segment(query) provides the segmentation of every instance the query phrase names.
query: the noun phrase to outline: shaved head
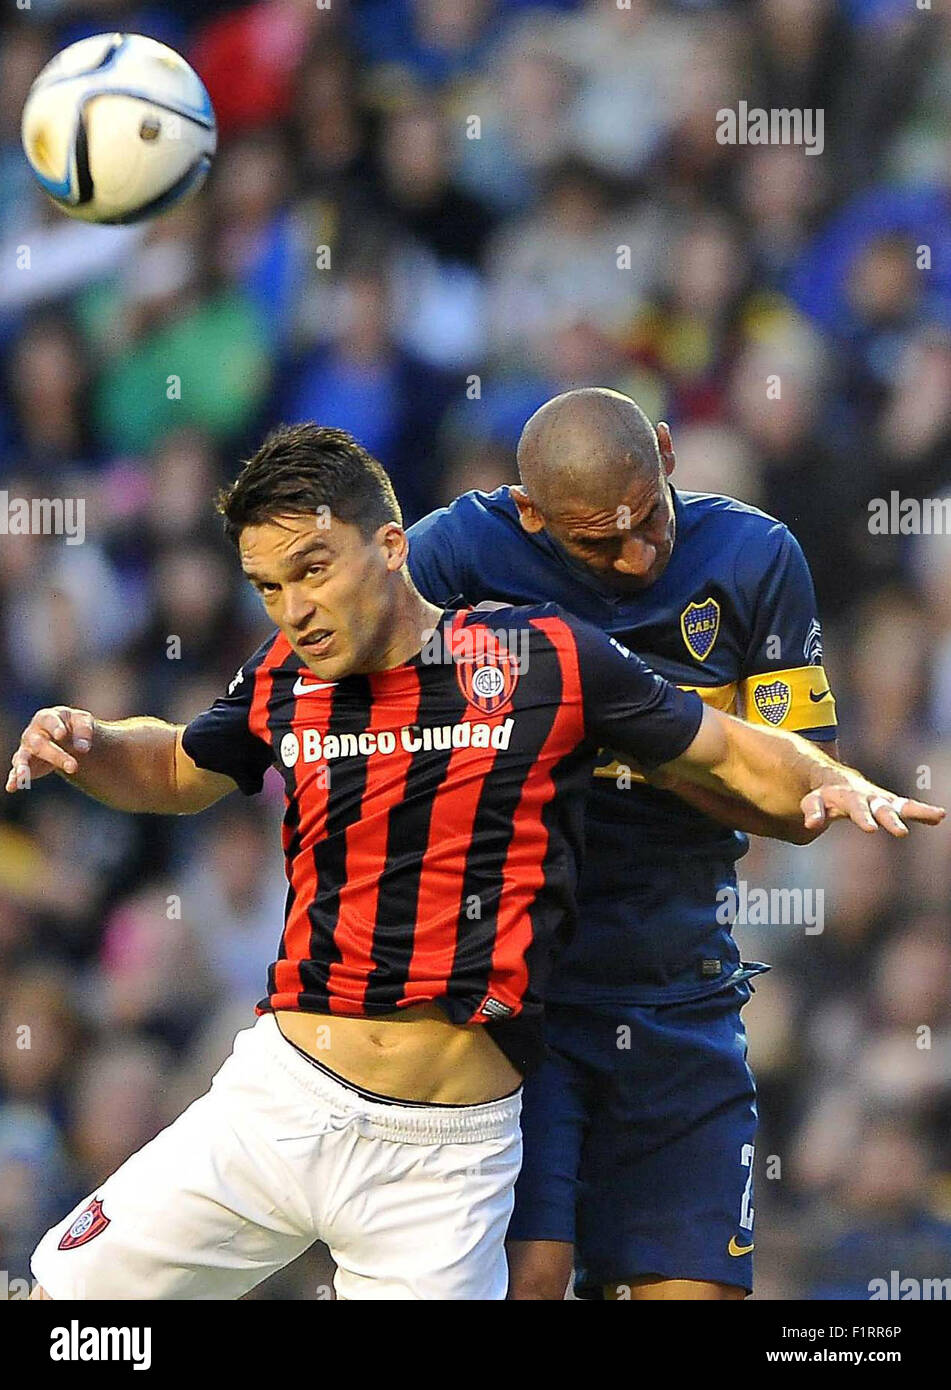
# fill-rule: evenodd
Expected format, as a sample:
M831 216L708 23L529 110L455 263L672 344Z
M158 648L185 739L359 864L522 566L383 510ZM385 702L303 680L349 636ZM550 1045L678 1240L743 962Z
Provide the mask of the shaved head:
M656 433L644 411L629 397L607 388L583 388L558 395L539 408L526 423L518 443L517 460L522 485L542 512L555 510L567 499L595 504L622 498L636 477L659 472L661 460Z
M524 530L536 534L542 531L566 554L614 590L627 593L650 586L663 572L671 555L676 529L674 499L668 480L676 464L669 428L661 422L656 430L636 402L619 392L602 388L583 388L555 396L532 415L522 432L516 457L522 486L510 488Z

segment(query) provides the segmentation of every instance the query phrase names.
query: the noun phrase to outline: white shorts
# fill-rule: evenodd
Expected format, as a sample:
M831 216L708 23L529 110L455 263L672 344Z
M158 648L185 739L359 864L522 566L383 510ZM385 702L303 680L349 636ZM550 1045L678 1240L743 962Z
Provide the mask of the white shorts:
M508 1288L504 1244L521 1157L520 1094L474 1106L397 1105L370 1101L313 1065L283 1037L272 1014L266 1014L236 1037L233 1052L216 1075L209 1091L123 1165L42 1239L32 1259L32 1273L53 1299L236 1299L322 1238L337 1262L336 1293L347 1300L502 1300Z

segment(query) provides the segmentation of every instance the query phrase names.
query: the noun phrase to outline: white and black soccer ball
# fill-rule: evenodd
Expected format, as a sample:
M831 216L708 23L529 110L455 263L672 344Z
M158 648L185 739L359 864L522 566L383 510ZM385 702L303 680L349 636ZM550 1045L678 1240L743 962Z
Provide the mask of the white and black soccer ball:
M24 149L35 176L52 199L71 216L96 223L123 224L144 220L166 210L202 185L210 167L217 140L215 116L204 84L186 61L168 46L143 35L112 33L85 38L64 49L45 66L32 85L23 110L21 130Z

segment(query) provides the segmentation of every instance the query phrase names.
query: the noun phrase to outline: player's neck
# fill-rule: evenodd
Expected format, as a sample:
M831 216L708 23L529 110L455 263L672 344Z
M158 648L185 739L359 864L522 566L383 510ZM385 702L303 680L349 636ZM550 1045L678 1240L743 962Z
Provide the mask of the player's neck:
M378 656L374 660L372 669L379 671L390 669L409 661L420 652L429 634L440 622L443 612L442 608L429 602L410 584L400 586L397 592L394 607L384 625L384 641Z

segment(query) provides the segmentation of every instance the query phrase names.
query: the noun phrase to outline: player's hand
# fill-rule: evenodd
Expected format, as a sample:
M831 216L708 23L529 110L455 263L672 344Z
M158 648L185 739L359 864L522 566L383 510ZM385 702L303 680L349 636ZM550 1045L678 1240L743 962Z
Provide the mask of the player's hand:
M90 750L93 741L95 722L93 715L87 711L60 706L38 710L23 732L6 781L6 791L11 793L30 786L32 782L54 771L72 775L78 770L80 758Z
M866 833L873 833L880 827L896 838L909 834L908 821L937 826L944 818L946 813L944 808L902 797L872 784L855 773L846 778L821 786L804 797L801 803L805 826L811 831L822 832L832 820L848 818Z

